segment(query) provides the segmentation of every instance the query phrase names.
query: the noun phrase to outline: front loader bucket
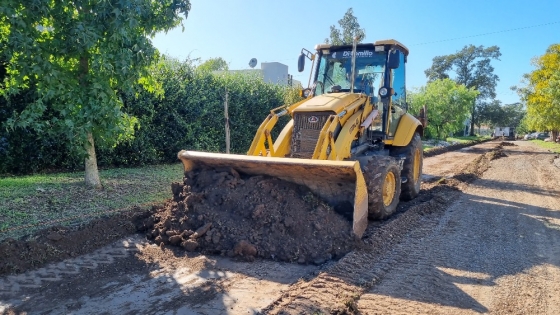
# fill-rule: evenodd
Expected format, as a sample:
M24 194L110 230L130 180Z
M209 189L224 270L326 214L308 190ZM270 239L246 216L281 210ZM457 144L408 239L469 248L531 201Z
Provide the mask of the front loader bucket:
M362 237L368 222L368 202L367 189L358 161L339 161L304 159L270 157L224 154L181 150L178 154L178 158L183 162L185 172L205 167L216 168L230 167L241 173L252 175L266 175L305 186L328 202L333 205L341 202L348 201L354 205L353 216L353 233L358 239Z

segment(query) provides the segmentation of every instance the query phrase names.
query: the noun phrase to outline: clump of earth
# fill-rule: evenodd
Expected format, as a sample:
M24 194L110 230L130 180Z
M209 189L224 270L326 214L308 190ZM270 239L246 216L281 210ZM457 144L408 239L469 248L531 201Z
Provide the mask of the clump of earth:
M517 146L517 145L511 142L507 142L503 141L498 145L503 146Z
M177 246L189 251L243 258L250 261L256 257L291 262L319 264L331 259L339 258L351 250L355 244L351 231L352 227L351 221L340 214L305 187L278 179L265 176L249 176L241 175L233 169L221 170L208 170L186 173L183 183L172 183L173 198L144 221L144 227L147 237L161 246Z

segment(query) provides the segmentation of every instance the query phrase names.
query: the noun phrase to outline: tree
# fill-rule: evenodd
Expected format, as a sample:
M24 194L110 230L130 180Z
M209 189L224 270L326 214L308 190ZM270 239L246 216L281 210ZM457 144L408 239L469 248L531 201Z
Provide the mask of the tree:
M551 131L553 139L556 139L560 126L560 44L553 44L547 49L545 54L533 60L532 62L536 69L529 74L523 75L527 86L516 88L522 100L526 102L527 110L526 123L529 129L544 131Z
M197 69L204 71L210 72L215 71L227 71L229 68L228 64L223 58L219 57L217 58L212 58L207 60L200 65L199 65Z
M425 104L428 111L428 132L439 139L443 139L451 132L462 129L463 123L467 119L471 105L480 92L472 88L467 88L465 85L459 84L449 78L441 80L435 80L420 88L418 92L409 93L411 112L417 115Z
M149 75L148 66L156 61L159 55L149 38L161 31L167 31L180 24L182 14L186 19L190 6L189 0L115 0L99 1L95 0L61 1L31 0L27 1L3 0L0 6L0 45L3 57L7 60L7 75L2 83L1 93L6 96L15 94L32 86L36 91L36 100L30 103L22 110L13 114L4 124L9 128L31 128L38 133L53 132L64 136L76 147L81 148L85 162L85 183L91 186L100 186L95 149L95 144L110 145L131 137L137 120L123 112L121 95L136 94L140 86L154 92L161 86Z
M495 46L488 47L469 45L454 54L434 57L432 66L424 72L430 82L439 79L450 78L450 73L455 73L453 80L460 84L464 85L468 88L474 88L480 92L479 96L479 100L488 99L494 99L496 95L495 90L499 77L493 73L494 69L491 64L492 59L498 60L501 55L499 47ZM476 122L476 104L474 100L471 106L471 135L474 135L474 126Z
M493 100L487 103L485 101L478 111L478 117L477 121L480 123L484 123L492 127L512 127L517 128L520 124L526 112L523 105L520 103L516 103L504 105L503 106L499 100Z
M353 44L354 37L358 37L358 42L361 42L365 37L365 29L361 28L356 17L354 16L352 8L349 8L342 18L338 22L340 29L339 29L334 25L330 25L330 38L326 38L324 42L334 45L346 45Z

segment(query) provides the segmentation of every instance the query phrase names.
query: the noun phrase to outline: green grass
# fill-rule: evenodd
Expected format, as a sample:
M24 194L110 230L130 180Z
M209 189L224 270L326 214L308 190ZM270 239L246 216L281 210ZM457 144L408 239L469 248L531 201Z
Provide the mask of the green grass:
M0 178L0 240L10 237L18 237L52 225L67 224L86 221L112 211L128 210L136 206L147 206L151 204L161 203L171 197L170 184L175 181L181 181L183 174L182 165L180 164L150 166L135 168L121 168L104 170L100 171L103 189L90 189L84 185L83 172L7 177Z
M492 138L489 136L465 136L463 137L449 137L445 139L447 140L445 141L450 142L467 143L473 141L480 141L490 139Z
M444 140L450 143L456 142L454 143L469 143L475 141L481 141L486 140L492 138L489 136L466 136L464 137L449 137ZM434 146L429 144L423 143L423 151L426 152L436 147Z
M560 144L558 143L551 142L547 142L540 140L529 140L532 142L543 148L549 149L551 151L555 153L560 153Z

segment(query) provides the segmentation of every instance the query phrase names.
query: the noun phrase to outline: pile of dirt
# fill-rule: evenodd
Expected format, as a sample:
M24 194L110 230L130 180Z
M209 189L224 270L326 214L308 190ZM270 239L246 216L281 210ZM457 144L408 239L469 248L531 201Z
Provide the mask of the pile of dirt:
M498 145L503 146L517 146L517 145L511 142L507 142L503 141Z
M436 181L435 181L435 185L447 185L453 187L461 187L465 184L468 184L481 177L484 172L490 168L490 162L497 159L507 156L503 151L499 144L496 148L481 155L465 166L461 171L454 175L450 178L442 178ZM429 184L430 188L434 184Z
M186 174L184 182L172 184L173 199L145 220L143 228L148 238L162 246L169 245L181 247L188 251L197 251L208 254L216 254L240 257L251 260L257 257L283 261L319 264L331 259L340 257L351 250L355 244L351 232L351 222L333 209L305 187L274 178L263 176L242 176L233 169L226 170L203 170Z
M507 156L500 147L499 149L491 151L485 154L484 157L490 161L498 159L503 157L507 157Z

